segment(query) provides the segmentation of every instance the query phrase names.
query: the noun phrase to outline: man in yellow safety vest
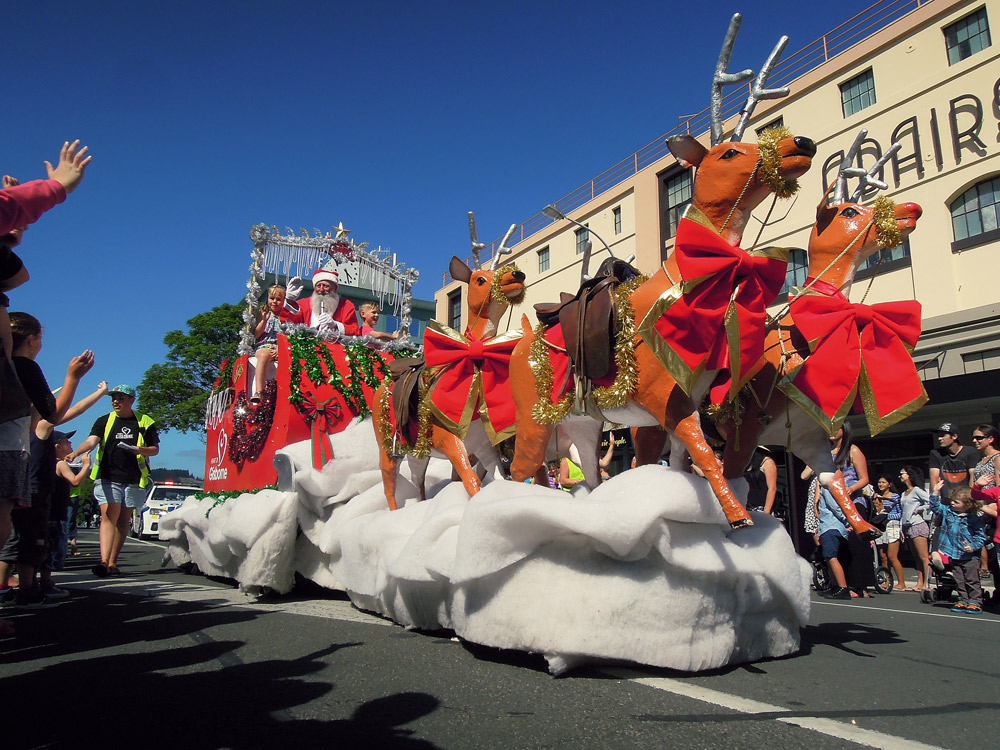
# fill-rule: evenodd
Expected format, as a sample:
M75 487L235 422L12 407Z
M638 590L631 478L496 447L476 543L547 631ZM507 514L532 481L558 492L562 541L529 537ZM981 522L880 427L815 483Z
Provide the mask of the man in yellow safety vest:
M95 422L90 435L78 448L65 458L69 461L97 447L91 475L94 480L94 497L100 505L101 513L100 537L101 561L91 569L99 577L120 574L116 561L131 525L133 512L140 512L145 501L149 479L149 458L158 454L159 441L154 419L134 411L132 407L136 399L135 389L131 385L122 384L109 391L114 411L101 417Z

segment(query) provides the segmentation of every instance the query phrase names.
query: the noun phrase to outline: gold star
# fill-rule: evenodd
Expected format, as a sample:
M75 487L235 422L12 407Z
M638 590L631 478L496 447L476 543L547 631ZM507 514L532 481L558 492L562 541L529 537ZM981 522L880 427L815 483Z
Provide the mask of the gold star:
M343 226L342 220L337 226L332 228L337 229L337 233L335 239L339 240L343 239L347 239L347 235L352 231L350 230L346 230Z

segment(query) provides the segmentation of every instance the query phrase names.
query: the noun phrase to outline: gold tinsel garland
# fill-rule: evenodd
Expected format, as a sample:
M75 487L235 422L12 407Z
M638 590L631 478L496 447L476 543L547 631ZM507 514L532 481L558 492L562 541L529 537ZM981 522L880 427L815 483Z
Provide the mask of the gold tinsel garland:
M425 395L420 401L418 412L418 438L414 446L410 446L400 434L397 446L397 453L409 453L417 458L423 458L429 456L432 446L430 418L430 398ZM383 381L383 386L379 392L380 412L378 430L381 447L388 455L393 453L392 439L395 429L390 419L391 409L390 401L392 381L390 377L386 377Z
M895 217L895 203L890 199L884 196L880 196L875 199L873 206L873 220L876 230L877 243L881 249L893 248L903 243L903 237Z
M618 370L613 385L594 388L594 398L601 409L612 409L626 406L631 395L637 390L638 378L638 369L635 354L635 315L630 298L632 293L648 279L643 273L629 281L618 285L614 290L617 306L617 327L615 343L615 360Z
M635 315L630 298L632 293L649 278L641 274L628 282L619 284L614 292L618 309L615 348L615 360L618 370L614 383L609 386L595 388L593 394L598 406L604 410L625 407L631 394L635 392L638 382L638 369L635 356ZM532 417L540 424L557 424L571 411L575 394L570 391L554 403L551 397L554 376L547 343L544 337L545 329L540 323L535 330L535 338L529 350L529 364L535 377L536 394L537 398L532 410Z
M784 179L779 172L782 159L779 148L780 140L794 136L786 126L778 126L764 131L758 136L759 150L759 157L761 164L761 181L777 196L783 198L791 197L800 188L797 179Z
M566 394L556 403L552 403L551 396L554 376L549 353L549 348L544 336L546 327L540 323L535 328L535 339L529 348L529 366L534 375L537 399L532 409L532 417L539 424L557 424L568 414L573 405L574 394L570 392Z
M504 275L520 270L515 263L509 263L497 269L493 277L491 284L491 298L499 304L506 306L519 304L523 301L526 289L523 285L520 294L510 300L502 291L501 286Z

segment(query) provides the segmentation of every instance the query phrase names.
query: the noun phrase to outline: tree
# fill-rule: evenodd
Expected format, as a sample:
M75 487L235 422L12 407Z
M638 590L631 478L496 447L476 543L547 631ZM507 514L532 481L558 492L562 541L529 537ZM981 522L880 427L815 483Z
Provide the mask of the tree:
M142 411L155 418L162 433L174 429L180 432L196 431L205 439L205 408L221 363L226 358L235 358L242 322L243 305L224 303L187 321L188 333L178 330L168 331L163 340L169 349L165 362L152 365L145 373L139 388Z

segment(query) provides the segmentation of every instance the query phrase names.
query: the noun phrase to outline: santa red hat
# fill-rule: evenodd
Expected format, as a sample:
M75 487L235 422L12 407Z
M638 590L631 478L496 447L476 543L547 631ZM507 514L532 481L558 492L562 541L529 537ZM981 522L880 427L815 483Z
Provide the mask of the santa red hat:
M327 281L335 285L339 285L339 275L337 271L320 268L315 271L312 277L313 288L319 281Z

